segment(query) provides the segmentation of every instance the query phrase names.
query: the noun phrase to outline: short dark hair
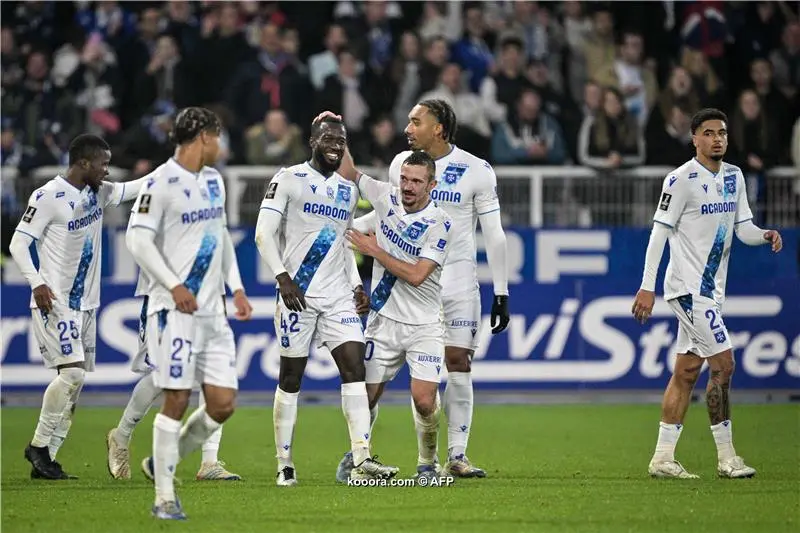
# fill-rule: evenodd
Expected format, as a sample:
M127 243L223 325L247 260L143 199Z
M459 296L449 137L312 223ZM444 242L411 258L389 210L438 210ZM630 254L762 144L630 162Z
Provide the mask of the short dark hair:
M697 112L693 117L691 123L691 130L692 134L695 134L697 129L705 122L709 120L720 120L728 124L728 118L726 114L720 110L715 108L705 108Z
M81 134L74 138L71 142L68 149L68 164L73 165L81 160L85 160L89 161L95 157L99 151L110 151L110 147L104 139L96 135L88 134Z
M505 37L501 40L500 47L502 51L509 47L514 47L521 51L524 49L524 43L520 38L515 35L512 35Z
M403 165L422 166L426 167L426 171L429 182L435 179L435 173L436 169L435 162L431 156L425 152L420 150L412 152L403 162Z
M170 133L170 139L173 144L180 145L186 144L194 140L201 132L205 132L219 135L221 128L221 123L219 117L209 109L201 107L187 107L178 112L174 120L172 131Z
M335 117L327 116L315 122L312 124L311 135L312 137L316 137L321 133L321 129L323 124L336 124L341 125L343 128L344 126L343 120Z
M439 99L429 99L421 101L417 104L427 108L430 112L442 126L442 135L445 141L450 143L454 142L457 129L457 121L455 113L453 109L446 101Z

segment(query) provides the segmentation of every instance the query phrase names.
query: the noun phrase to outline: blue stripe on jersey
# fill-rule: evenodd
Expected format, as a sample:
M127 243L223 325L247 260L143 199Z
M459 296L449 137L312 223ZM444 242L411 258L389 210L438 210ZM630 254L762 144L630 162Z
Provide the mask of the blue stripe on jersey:
M84 243L81 254L76 275L69 295L69 308L73 310L80 310L82 297L84 293L86 277L93 258L93 242L91 237L87 237Z
M185 282L186 287L196 296L199 292L201 284L208 270L217 246L217 240L215 236L206 232L202 240L196 257Z
M325 226L320 232L315 240L312 244L295 274L294 281L303 292L306 292L315 274L337 237L336 232L332 226Z
M376 312L378 312L387 302L393 287L398 278L392 274L387 269L373 291L371 297L371 301L370 308Z
M146 325L149 296L145 295L143 298L143 302L140 314L139 334L141 342L145 342L146 338Z
M723 220L718 227L713 244L708 256L706 266L703 273L700 291L700 295L709 298L713 298L713 292L715 288L715 277L720 265L723 255L725 241L727 233L727 224Z

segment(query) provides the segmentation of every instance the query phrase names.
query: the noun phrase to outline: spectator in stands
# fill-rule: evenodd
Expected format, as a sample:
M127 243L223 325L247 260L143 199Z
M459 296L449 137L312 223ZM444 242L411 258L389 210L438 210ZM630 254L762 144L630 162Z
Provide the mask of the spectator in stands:
M78 24L84 31L87 36L98 32L104 40L116 48L122 46L125 41L136 34L137 28L137 19L135 14L126 10L115 1L102 1L94 3L85 2L76 12L75 19Z
M419 94L421 61L419 39L414 32L408 31L401 36L400 47L391 67L390 76L392 87L396 88L392 113L398 123L400 130L405 126L408 112L415 104Z
M438 82L441 71L445 64L449 61L450 55L446 40L442 37L434 37L425 44L424 58L421 64L419 74L419 85L416 97L423 93L434 89ZM403 122L405 125L405 116Z
M473 4L466 7L465 16L465 33L461 40L453 45L451 57L452 62L458 63L463 70L469 73L469 87L471 91L477 93L483 80L494 67L494 58L489 44L487 40L487 35L482 4Z
M648 126L646 141L647 151L647 165L677 167L684 163L693 156L691 139L692 135L691 128L691 118L694 112L690 110L688 103L684 101L674 101L668 111L667 120L661 123L660 129Z
M782 33L782 46L770 53L770 60L773 68L775 84L789 101L794 102L795 110L798 105L798 88L800 88L800 22L795 21L787 24Z
M4 93L8 90L12 90L23 80L24 76L23 59L16 45L16 40L12 29L8 27L3 27L0 31L0 82Z
M291 165L303 160L307 156L301 129L297 126L289 123L286 115L281 109L273 109L267 113L262 124L258 124L249 128L246 133L246 159L248 164L257 165Z
M661 135L672 117L674 106L680 104L691 116L701 108L700 100L689 72L681 66L677 66L672 69L667 85L661 92L656 103L651 112L645 130L646 139L654 138ZM648 144L648 150L652 147Z
M501 165L554 165L563 164L567 153L563 134L558 122L542 110L541 98L535 90L527 89L521 93L514 113L511 113L506 123L495 128L492 140L492 162Z
M36 49L54 50L58 44L59 34L55 13L55 2L37 1L39 2L17 2L15 6L9 2L14 8L13 15L4 21L14 29L15 37L22 55L26 56Z
M523 41L513 34L502 38L500 46L500 52L497 72L485 78L481 84L480 93L484 109L493 123L503 123L506 119L508 110L513 110L523 90L534 87L524 72Z
M702 51L686 47L682 51L681 66L687 70L692 78L692 84L699 97L701 107L715 107L719 108L726 107L726 99L724 87L717 73L711 67L706 57Z
M443 70L440 77L440 82L436 89L422 95L419 100L440 99L446 101L453 109L458 119L458 126L456 142L459 147L481 158L488 156L487 147L490 141L491 129L487 114L478 95L468 90L462 79L462 72L460 66L455 63L449 63Z
M181 56L185 58L191 58L196 57L197 52L200 41L200 24L193 12L192 7L187 0L172 0L167 3L167 10L168 20L164 33L172 36L179 49Z
M562 92L550 82L551 76L546 62L534 59L530 61L526 71L526 76L542 99L542 109L559 122L566 120L568 115L574 110L574 106L571 106L569 100L565 98Z
M460 11L462 6L460 1L428 1L424 3L422 18L418 25L420 38L424 41L428 42L437 37L442 37L447 41L454 42L460 37L462 30L461 26L462 20Z
M134 125L124 132L118 144L112 151L114 155L114 165L124 169L131 170L134 178L144 176L173 155L174 149L168 138L168 134L172 127L172 122L176 109L169 102L157 101L152 110Z
M561 74L561 67L565 38L563 29L555 18L551 16L549 9L546 4L533 2L513 2L513 16L511 20L511 30L523 41L523 57L526 62L537 61L544 62L549 71L549 85L559 92L563 91L563 80Z
M566 69L567 73L567 86L570 96L574 102L581 102L583 95L583 90L586 79L586 68L584 54L587 41L592 32L593 26L591 19L585 15L581 1L571 0L563 3L564 17L563 21L565 34L567 63Z
M326 31L324 41L325 50L313 55L309 59L308 64L310 75L310 80L317 91L322 90L326 78L331 75L337 73L338 69L338 63L337 56L340 50L348 45L348 39L343 27L339 24L330 24Z
M640 128L644 129L650 110L658 95L658 87L655 72L655 65L652 60L644 61L644 42L641 35L633 31L624 31L622 41L617 58L614 62L598 72L596 80L602 85L617 88L624 96L624 104L628 114L636 119Z
M123 40L116 48L116 55L119 63L126 66L121 72L123 79L123 92L120 96L122 104L122 119L124 124L132 124L137 120L142 111L136 107L137 97L135 90L135 83L139 73L145 70L150 62L152 54L156 48L156 43L162 22L162 14L160 9L156 7L147 7L141 12L136 34Z
M578 142L578 148L579 160L581 164L599 169L614 169L622 167L629 167L643 164L645 157L645 145L643 136L636 120L626 112L623 103L623 97L620 91L614 88L605 88L603 96L603 106L594 117L587 117L581 127Z
M140 74L136 82L136 91L139 109L144 110L149 108L158 100L170 102L179 109L200 103L195 94L195 89L192 82L192 73L182 57L175 41L171 35L165 34L157 40L157 46L145 71Z
M389 2L374 0L363 1L363 13L342 20L349 37L350 47L356 57L363 61L377 76L383 74L389 67L398 33L398 28L390 19L388 14Z
M746 64L758 58L766 57L770 52L778 47L783 22L777 13L773 2L762 1L758 2L747 3L748 18L747 23L743 25L735 37L735 45L738 59Z
M728 73L727 62L725 58L725 45L730 36L728 22L723 11L723 3L715 0L701 0L699 1L676 4L675 8L681 21L679 27L679 34L681 38L681 44L686 48L699 52L717 76L723 78L719 83L725 85L724 75ZM686 64L682 63L692 74L696 75L693 69Z
M5 167L18 168L20 165L24 156L23 146L16 137L13 120L5 116L2 121L0 136L0 166Z
M614 40L614 23L612 14L607 7L601 5L596 8L593 17L593 30L587 37L583 54L586 67L586 75L588 79L597 80L601 77L603 72L608 72L613 66L616 56L616 48Z
M370 165L377 167L388 167L396 155L401 152L408 149L408 145L405 137L398 135L395 126L388 115L380 115L371 128L371 137L368 144L367 153L367 159Z
M189 62L196 73L197 101L206 103L224 101L230 86L239 83L246 83L241 78L247 77L243 69L260 73L263 69L250 62L255 54L248 44L246 38L239 25L239 16L235 2L216 5L202 17L200 39L197 52ZM268 25L262 28L261 55L265 64L273 64L280 61L279 31L277 26ZM256 117L249 117L244 120L245 124L256 122L263 118L263 113L258 113ZM228 104L234 110L239 111L229 99Z
M793 107L783 94L778 90L773 82L772 65L765 59L755 59L750 66L750 72L753 88L761 101L761 109L769 123L775 128L780 139L786 139L790 138L792 125L796 116Z

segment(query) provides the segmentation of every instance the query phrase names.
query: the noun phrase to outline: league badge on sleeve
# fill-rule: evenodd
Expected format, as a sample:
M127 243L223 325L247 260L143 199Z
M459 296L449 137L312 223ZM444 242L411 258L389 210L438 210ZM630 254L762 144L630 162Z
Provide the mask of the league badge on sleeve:
M664 211L668 211L672 196L671 194L664 192L662 195L659 207L659 209Z
M141 214L145 214L149 213L149 208L151 201L152 196L149 194L145 194L141 196L139 206L137 212Z
M271 181L268 186L266 192L264 199L274 199L275 195L278 185L278 183L274 181Z
M37 210L38 209L32 206L28 206L24 214L23 215L22 220L27 223L31 222Z

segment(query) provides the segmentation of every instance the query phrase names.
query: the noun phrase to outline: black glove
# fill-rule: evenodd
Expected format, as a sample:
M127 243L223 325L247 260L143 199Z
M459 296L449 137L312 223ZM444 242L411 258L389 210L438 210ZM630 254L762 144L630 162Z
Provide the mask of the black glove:
M510 320L508 309L508 295L495 295L493 301L491 315L492 334L496 334L500 333L506 329Z

